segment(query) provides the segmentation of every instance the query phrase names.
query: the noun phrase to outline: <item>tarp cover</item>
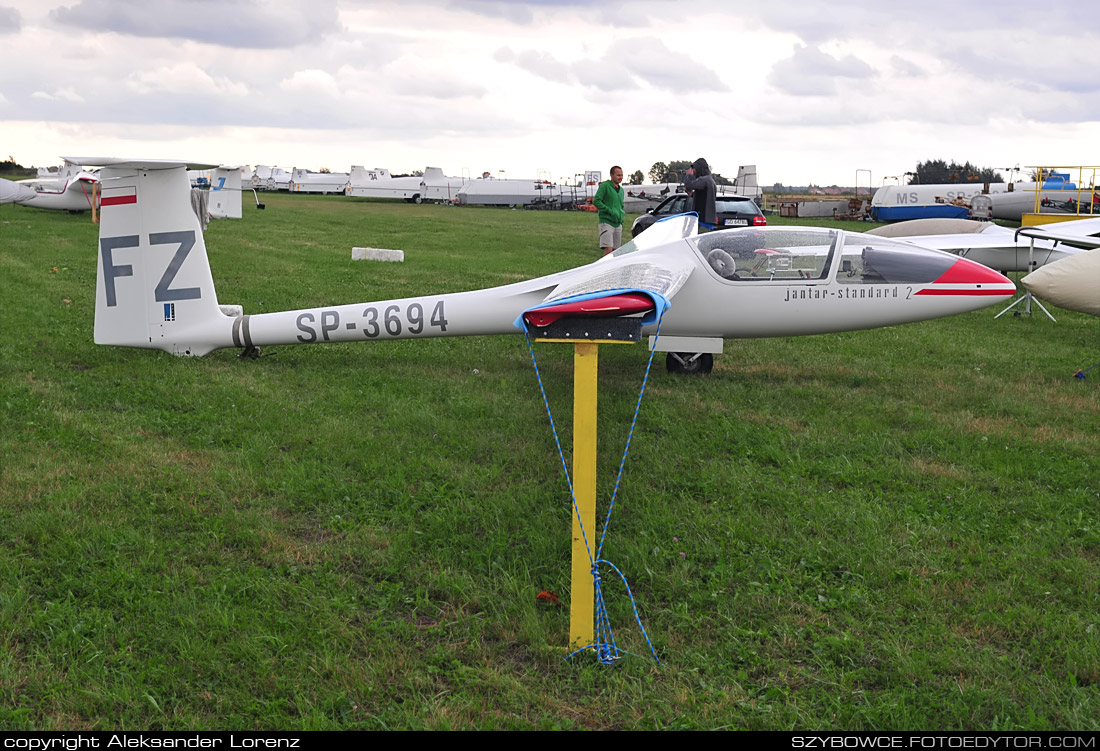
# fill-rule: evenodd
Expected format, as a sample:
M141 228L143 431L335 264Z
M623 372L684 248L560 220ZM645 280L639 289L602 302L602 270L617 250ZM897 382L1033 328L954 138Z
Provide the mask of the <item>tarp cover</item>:
M669 300L662 295L651 290L633 288L635 289L607 289L595 292L552 299L524 311L514 322L514 326L522 331L527 329L523 318L527 313L546 307L557 305L565 301L577 301L593 299L629 293L638 293L645 294L654 300L655 308L644 315L642 319L642 326L649 325L657 322L670 305Z
M1067 309L1100 316L1100 248L1083 253L1040 267L1022 279L1022 283L1028 291L1054 304Z

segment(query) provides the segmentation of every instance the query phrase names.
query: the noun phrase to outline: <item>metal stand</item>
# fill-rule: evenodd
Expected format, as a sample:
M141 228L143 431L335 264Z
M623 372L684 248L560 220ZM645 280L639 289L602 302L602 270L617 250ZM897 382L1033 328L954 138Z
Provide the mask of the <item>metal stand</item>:
M577 508L572 518L570 621L569 644L573 649L594 643L595 606L591 556L595 552L588 549L582 529L593 535L595 530L598 364L598 343L591 341L574 342L574 403L573 460L574 490Z
M1033 301L1051 321L1056 323L1056 320L1042 304L1037 298L1036 300L1030 291L1025 291L1024 295L1016 299L1008 306L994 317L995 319L1000 317L1019 304L1024 302L1024 312L1031 316L1032 310L1031 306ZM1033 260L1034 242L1034 238L1030 238L1028 267L1029 273L1035 269ZM1014 315L1020 315L1022 311L1017 311Z
M641 340L640 318L615 318L611 319L564 319L541 329L535 341L574 344L573 493L576 505L572 515L570 619L569 646L574 650L596 642L595 624L596 605L593 573L596 538L596 481L598 389L598 351L601 344L632 344Z

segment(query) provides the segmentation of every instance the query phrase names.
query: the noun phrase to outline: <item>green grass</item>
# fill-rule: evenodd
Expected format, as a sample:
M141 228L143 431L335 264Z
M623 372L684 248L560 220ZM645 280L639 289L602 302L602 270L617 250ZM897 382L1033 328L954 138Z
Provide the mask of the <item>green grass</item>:
M628 577L663 666L632 656L608 670L589 656L563 660L568 631L569 499L523 338L443 339L280 348L248 362L225 350L197 360L92 344L96 231L88 217L0 206L0 695L0 727L15 729L751 728L756 729L1100 729L1100 397L1100 372L1083 382L1071 375L1100 357L1100 321L1059 309L1057 325L1040 316L992 320L996 309L916 325L830 336L728 342L710 378L675 378L654 364L605 553ZM585 214L407 205L309 196L264 196L268 210L212 224L206 237L220 300L249 313L479 288L569 268L597 257L595 219ZM601 350L601 499L608 498L645 366L641 347L606 347ZM540 365L562 434L571 426L571 350L540 344ZM608 577L610 608L620 646L645 654L622 587ZM350 262L351 246L401 248L404 264ZM536 601L543 588L561 595L562 608Z

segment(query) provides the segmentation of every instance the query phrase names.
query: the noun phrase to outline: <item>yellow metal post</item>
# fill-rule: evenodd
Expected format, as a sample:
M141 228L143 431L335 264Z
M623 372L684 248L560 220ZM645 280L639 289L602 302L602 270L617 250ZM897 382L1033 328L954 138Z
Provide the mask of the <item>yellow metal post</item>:
M592 571L593 562L590 557L595 555L599 537L596 528L597 433L598 389L598 349L601 344L632 344L633 340L619 339L598 339L539 338L535 342L550 343L569 343L574 345L574 407L572 484L576 509L571 509L572 525L570 611L569 647L575 650L595 643L595 589Z
M574 649L594 643L595 607L591 555L595 555L595 546L598 362L598 343L591 341L575 341L574 370L573 484L574 495L577 506L572 515L572 555L570 609L570 644Z

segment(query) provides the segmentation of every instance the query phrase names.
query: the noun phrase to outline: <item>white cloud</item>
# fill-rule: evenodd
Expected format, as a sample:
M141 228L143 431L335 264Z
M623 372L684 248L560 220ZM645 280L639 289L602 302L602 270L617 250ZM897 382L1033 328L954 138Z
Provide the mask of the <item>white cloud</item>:
M530 6L522 2L510 2L502 0L453 0L448 4L450 9L463 11L492 18L504 19L513 23L523 25L529 24L534 20L534 15Z
M49 15L57 23L85 30L105 31L134 36L186 39L224 46L265 49L286 48L317 41L340 29L335 0L311 0L307 3L290 0L79 0L75 5L56 8Z
M570 83L573 78L569 65L561 62L548 53L534 50L528 50L517 54L514 61L517 66L541 78L558 83Z
M48 101L56 101L74 103L82 103L86 100L71 87L56 89L52 94L44 91L36 91L31 94L32 98Z
M578 82L586 86L595 88L602 92L630 91L640 88L636 80L624 65L617 62L607 61L597 64L587 61L580 61L572 64L572 72Z
M546 51L530 50L516 53L509 47L498 48L492 57L499 62L513 64L523 70L545 80L561 84L580 84L607 92L639 89L641 83L655 89L676 93L687 93L703 91L728 91L727 87L714 71L685 54L670 50L660 39L644 37L613 42L599 59L580 59L566 63Z
M920 77L924 75L925 71L922 67L908 59L895 55L890 58L890 64L893 74L904 77Z
M669 49L663 40L655 37L645 37L616 41L609 49L602 62L619 62L633 75L655 88L673 92L716 92L729 91L728 87L711 68L699 62L691 55ZM684 44L690 50L694 45Z
M318 94L337 99L341 96L340 87L332 75L322 70L315 69L299 70L288 78L280 82L279 87L284 92L300 94Z
M843 86L851 86L874 77L874 71L870 65L852 55L838 58L828 54L815 47L796 45L792 56L775 64L767 78L768 82L784 93L799 96L830 96L840 93Z
M480 84L450 74L433 71L418 70L409 66L399 66L396 71L387 70L383 78L386 88L391 95L403 97L416 97L437 100L450 100L466 98L480 98L486 95L487 89Z
M145 95L156 92L185 96L222 95L239 97L248 95L248 88L245 84L233 81L223 76L214 77L193 62L189 61L134 74L126 81L127 87L137 95Z
M22 27L22 17L18 10L14 8L4 6L0 6L0 35L19 33Z

